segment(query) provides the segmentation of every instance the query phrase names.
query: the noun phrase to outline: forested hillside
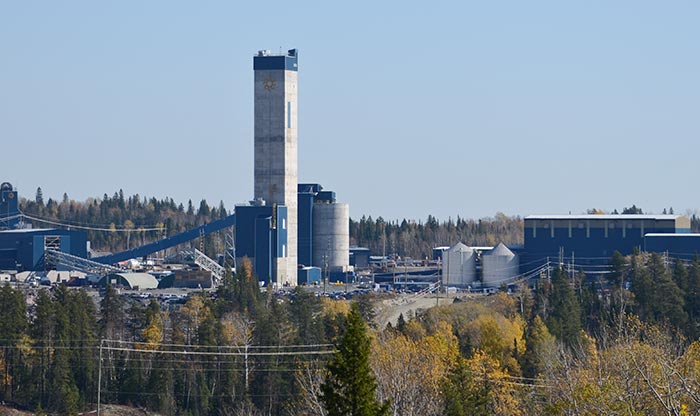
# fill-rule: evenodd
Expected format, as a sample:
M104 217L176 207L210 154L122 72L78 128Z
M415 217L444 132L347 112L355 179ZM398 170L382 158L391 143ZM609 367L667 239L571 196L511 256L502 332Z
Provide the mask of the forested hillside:
M400 317L396 324L376 329L371 294L359 298L352 310L349 303L317 297L298 288L287 297L261 292L247 262L233 275L228 275L214 297L196 293L179 309L162 309L158 302L143 303L108 290L97 309L86 291L60 287L31 294L29 311L24 293L8 286L0 287L0 400L37 410L69 414L94 408L99 393L101 403L128 404L164 414L207 415L308 415L327 416L356 402L378 410L373 413L412 416L487 414L509 415L696 414L700 411L700 350L698 322L700 311L700 258L686 265L654 254L616 255L611 259L611 273L599 279L554 268L551 280L538 281L534 290L524 285L514 295L473 296L463 301L429 309L411 317Z
M229 215L222 202L217 206L210 206L206 200L201 200L197 206L190 201L185 204L175 202L172 198L159 199L137 195L126 197L121 190L110 196L105 194L100 198L90 198L85 201L71 200L66 193L61 201L43 199L39 188L34 199L21 199L20 208L25 214L61 223L89 227L88 236L93 248L102 251L117 251L151 242ZM495 217L477 220L455 219L441 222L429 215L425 222L409 220L387 221L380 217L375 220L364 216L358 221L350 220L350 243L370 248L376 254L394 254L418 259L432 256L432 248L441 245L452 245L459 241L467 242L472 245L494 245L501 241L507 244L522 244L522 218L510 217L499 213ZM211 257L223 252L224 240L222 233L216 233L205 238L205 253ZM53 224L34 221L34 227L47 227ZM143 231L142 228L162 228L164 231ZM101 228L112 229L112 232L97 230Z
M60 202L50 199L45 202L39 188L35 200L21 199L19 208L26 214L44 219L88 228L88 239L93 249L113 252L131 248L166 237L229 215L222 202L217 207L209 205L206 200L201 200L197 207L189 200L186 206L181 203L177 203L171 198L161 199L142 197L137 194L126 198L122 191L116 192L111 197L106 194L101 198L90 198L85 201L73 201L65 194ZM204 238L205 254L212 256L224 252L224 237L220 231ZM52 224L32 220L34 227L52 227ZM142 228L158 228L162 231L143 231ZM103 231L99 229L107 229L113 231Z
M363 216L359 221L350 220L350 229L351 243L368 248L376 255L385 254L395 254L416 259L432 258L432 248L439 246L450 246L460 242L475 246L494 246L501 242L508 244L523 244L523 220L519 217L510 217L500 213L493 218L487 218L476 220L459 218L442 222L430 215L425 222L418 222L404 219L400 221L387 221L380 217L375 220L370 217Z

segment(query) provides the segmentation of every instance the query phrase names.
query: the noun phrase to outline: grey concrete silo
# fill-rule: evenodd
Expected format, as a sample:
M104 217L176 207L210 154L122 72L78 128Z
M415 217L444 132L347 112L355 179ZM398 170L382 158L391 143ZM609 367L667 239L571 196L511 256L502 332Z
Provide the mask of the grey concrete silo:
M323 269L327 266L332 271L346 271L349 265L349 205L342 203L331 203L329 204L319 203L314 205L313 210L313 219L312 248L313 265Z
M476 277L476 255L473 249L460 242L453 246L443 252L442 277L442 285L447 286L465 288L473 283Z
M499 243L493 250L486 254L482 255L482 277L483 286L488 287L496 287L509 282L518 275L519 267L519 257L506 247L503 243Z

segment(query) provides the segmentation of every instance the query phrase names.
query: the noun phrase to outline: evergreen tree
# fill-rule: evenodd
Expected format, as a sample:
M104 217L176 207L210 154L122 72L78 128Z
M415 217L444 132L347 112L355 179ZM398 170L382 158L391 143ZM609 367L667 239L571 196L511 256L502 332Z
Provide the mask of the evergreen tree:
M668 271L663 257L657 253L652 253L650 258L648 267L653 287L651 294L651 303L650 307L653 319L659 322L667 321L678 328L684 328L687 320L687 315L684 310L684 304L683 293L670 275Z
M53 410L66 415L75 415L79 409L80 394L75 382L70 359L72 354L71 347L71 320L69 308L71 301L68 289L61 285L56 288L53 314L55 325L55 347L52 365L50 372L49 409Z
M526 353L522 355L521 366L525 377L533 378L542 373L545 369L546 360L545 352L549 349L554 349L555 343L555 338L550 333L546 325L539 316L535 316L534 320L528 326L525 336L525 340L527 347Z
M681 291L684 293L688 290L688 272L686 267L684 263L680 258L676 258L674 262L673 269L673 280Z
M690 266L688 272L688 282L687 289L685 292L685 310L688 316L688 324L686 334L691 340L697 340L700 336L700 257L696 254L693 261Z
M322 305L320 299L312 293L305 290L301 287L297 286L290 296L291 300L287 307L289 320L296 330L297 335L295 343L300 344L318 344L324 341L322 324L319 320L322 310Z
M653 293L654 289L652 280L650 276L649 272L643 263L640 255L633 255L631 258L631 264L629 270L629 274L631 285L630 289L634 295L635 303L635 310L637 315L643 320L648 319L652 312Z
M363 294L357 297L357 304L360 312L363 318L371 328L376 329L376 324L375 319L376 313L373 306L372 302L372 298L370 294Z
M32 378L35 384L32 389L35 391L35 401L41 406L45 408L48 406L48 393L50 389L48 380L52 358L51 349L54 343L54 333L55 323L53 319L54 303L52 298L47 290L42 288L38 293L35 304L34 318L30 328L30 334L34 341L37 348L37 365L34 369Z
M406 326L406 322L403 313L400 313L399 318L398 316L396 328L399 332L404 333Z
M0 289L0 345L1 349L0 356L0 362L2 365L1 375L2 397L7 400L14 400L15 393L18 387L15 381L22 367L21 361L21 357L17 349L21 344L28 325L26 313L26 300L24 294L19 290L12 289L9 284L5 284Z
M457 356L457 362L448 374L442 384L442 391L444 402L444 410L443 414L446 416L460 416L483 415L491 413L488 408L490 392L489 386L476 381L473 372L467 365L463 358Z
M106 287L105 294L100 303L100 313L101 317L99 321L100 329L100 334L102 338L113 340L122 340L125 327L125 323L124 306L123 301L117 292L115 288L108 283Z
M357 304L353 303L347 319L346 329L338 347L338 351L328 365L328 375L321 387L321 398L329 416L366 416L389 415L389 402L380 403L375 396L377 385L369 364L369 358L371 346L367 325L363 319Z
M569 346L574 345L578 339L581 328L581 318L580 305L576 296L571 286L570 280L565 270L560 268L554 270L552 281L552 289L549 298L550 313L546 322L552 334Z

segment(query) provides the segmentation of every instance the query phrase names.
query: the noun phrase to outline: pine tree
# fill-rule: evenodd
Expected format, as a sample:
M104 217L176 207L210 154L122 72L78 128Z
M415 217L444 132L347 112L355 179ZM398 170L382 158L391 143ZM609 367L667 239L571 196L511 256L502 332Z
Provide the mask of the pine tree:
M692 340L697 340L700 335L700 257L696 254L693 261L690 266L688 272L688 286L685 295L685 309L688 316L688 326L685 334Z
M457 362L445 378L441 387L444 403L444 415L449 416L464 416L490 414L488 407L490 395L489 387L477 381L472 371L468 366L463 358L458 357Z
M684 303L683 292L674 281L667 270L663 257L657 253L652 253L648 267L651 277L653 283L654 289L651 293L651 303L650 307L653 314L653 319L659 322L667 321L678 328L684 328L687 320L687 315L684 310Z
M389 414L389 402L380 403L375 396L377 384L370 367L369 360L371 345L367 325L363 319L357 304L353 303L347 319L347 324L345 332L341 339L337 352L327 366L329 373L321 388L321 398L329 416L376 416Z
M522 358L522 362L521 366L525 377L535 377L542 373L545 369L546 360L545 351L555 349L555 338L550 333L546 325L539 316L535 316L534 320L529 324L525 335L525 339L527 347L526 351Z
M549 303L551 311L546 322L552 334L569 346L574 345L578 339L581 328L581 320L580 305L576 296L571 286L570 280L566 272L561 268L555 270L552 279L552 290L549 297Z

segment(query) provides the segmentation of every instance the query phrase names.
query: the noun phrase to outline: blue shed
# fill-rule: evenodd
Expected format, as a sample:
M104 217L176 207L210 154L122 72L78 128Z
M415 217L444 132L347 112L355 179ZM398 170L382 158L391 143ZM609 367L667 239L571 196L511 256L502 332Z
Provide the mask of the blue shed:
M298 285L307 285L309 286L314 284L319 285L321 282L321 269L317 267L303 267L298 269Z

